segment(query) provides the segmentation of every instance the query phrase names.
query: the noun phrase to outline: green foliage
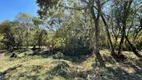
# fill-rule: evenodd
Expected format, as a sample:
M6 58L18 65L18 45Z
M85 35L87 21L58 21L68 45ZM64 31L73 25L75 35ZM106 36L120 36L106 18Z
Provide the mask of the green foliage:
M44 0L46 1L41 0L37 0L38 6L43 9L39 10L38 9L38 14L39 14L41 18L46 17L44 16L48 13L46 12L54 8L57 8L58 5L57 5L59 1L57 0ZM52 15L50 11L49 15Z
M1 43L2 43L6 46L6 50L7 48L8 50L12 48L13 48L13 47L15 43L15 39L13 35L14 30L13 32L12 29L13 31L12 23L10 21L6 21L0 24L0 26L1 30L0 28L0 33L1 33L3 37L1 37Z
M35 26L38 26L43 23L39 18L35 17L33 17L32 20Z
M142 36L138 37L139 38L135 41L136 43L135 44L137 49L140 50L142 49Z

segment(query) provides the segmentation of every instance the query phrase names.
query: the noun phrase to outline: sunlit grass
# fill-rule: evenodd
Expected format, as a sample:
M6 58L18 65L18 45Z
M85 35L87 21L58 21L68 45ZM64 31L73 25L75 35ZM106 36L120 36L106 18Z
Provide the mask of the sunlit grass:
M18 65L23 65L20 67L16 68L16 69L9 72L4 75L4 76L7 80L44 80L74 80L75 78L78 79L87 80L83 78L83 76L90 75L98 74L96 68L92 66L95 65L95 60L96 58L94 53L92 56L88 56L86 60L80 63L75 63L69 60L61 59L55 59L51 56L47 57L49 58L44 58L40 56L27 56L21 55L25 53L23 53L18 55L20 57L16 58L9 58L9 56L5 57L0 59L0 72L3 72ZM121 71L124 71L130 74L132 74L137 73L136 72L135 68L130 65L134 65L137 69L141 70L140 64L140 62L138 66L136 62L134 61L138 59L137 58L134 60L128 60L127 62L123 63L119 63L115 61L115 63L113 64L109 62L106 61L106 65L108 68L112 68L109 70L105 69L101 69L101 74L105 74L109 79L109 76L115 75L117 74L113 73L110 74L110 72L114 72L122 74L121 73ZM102 56L106 56L108 57L110 56L110 52L107 50L101 50L100 52ZM134 58L134 57L133 53L129 52L125 51L127 52L123 52L123 54L127 55L130 57ZM140 76L141 77L139 73L136 77ZM131 64L124 64L126 63L133 63ZM4 77L2 76L0 75L0 78ZM129 55L130 54L132 55ZM127 66L128 65L130 66Z

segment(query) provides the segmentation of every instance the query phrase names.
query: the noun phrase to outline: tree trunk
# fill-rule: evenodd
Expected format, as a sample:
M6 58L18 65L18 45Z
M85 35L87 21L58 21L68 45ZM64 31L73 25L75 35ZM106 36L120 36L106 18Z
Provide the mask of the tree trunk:
M104 17L103 16L102 14L101 16L103 23L104 21L105 28L107 35L108 41L110 46L111 52L111 54L115 54L114 48L112 42L108 28L108 26Z
M39 32L39 37L38 42L39 50L41 47L41 42L42 38L41 40L42 36L42 31Z
M97 18L96 18L93 7L91 7L91 12L95 25L95 30L93 27L93 31L95 31L95 44L94 48L93 53L95 52L96 57L100 64L100 66L105 67L105 65L104 60L103 60L101 55L99 51L99 23L100 11L97 15ZM95 50L95 51L94 52L94 50Z
M133 43L132 45L128 38L126 35L125 38L129 45L131 49L137 57L142 58L142 56L138 53L137 49L133 46Z
M127 22L124 22L123 26L124 25L122 29L121 36L122 34L121 40L119 45L118 54L119 55L121 55L122 51L122 49L124 41L126 28L126 24L125 23Z
M28 49L29 45L28 41L28 37L29 27L26 34L26 49Z
M125 14L121 17L123 17L122 20L122 24L123 26L121 34L122 32L121 36L122 35L119 47L118 54L119 55L121 55L122 50L122 46L124 42L124 40L126 33L126 24L128 16L129 16L130 10L131 5L133 0L128 1L124 2L124 8L123 6L124 10L123 14Z
M136 33L135 31L136 35L134 35L134 37L133 41L134 43L139 34L142 30L142 26Z

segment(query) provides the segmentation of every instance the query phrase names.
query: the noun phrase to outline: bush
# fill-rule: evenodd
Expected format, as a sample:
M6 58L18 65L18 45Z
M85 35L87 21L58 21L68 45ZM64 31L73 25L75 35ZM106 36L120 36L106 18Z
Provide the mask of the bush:
M139 51L140 50L142 49L142 41L137 43L136 42L136 47Z
M62 59L64 57L63 53L59 52L56 52L58 53L54 55L53 58L56 59Z
M91 55L92 53L92 49L90 49L87 47L79 47L77 48L73 48L69 49L64 52L66 56L74 56L78 57L84 55Z
M52 75L58 75L56 76L60 75L59 76L67 77L68 75L69 69L70 67L68 63L64 62L59 62L59 64L55 67L52 69L51 70L49 73Z

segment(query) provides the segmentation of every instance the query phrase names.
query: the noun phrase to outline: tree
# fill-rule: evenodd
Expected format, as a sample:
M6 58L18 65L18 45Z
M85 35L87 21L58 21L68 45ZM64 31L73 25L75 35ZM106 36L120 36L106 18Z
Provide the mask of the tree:
M2 36L4 36L2 41L0 42L4 43L7 48L7 50L12 50L14 47L15 43L15 39L13 35L13 31L14 33L13 28L13 27L11 22L7 20L7 21L2 22L0 25L0 33L4 35Z
M122 27L121 35L122 35L119 46L118 55L120 55L122 51L122 44L123 44L126 33L126 22L128 17L130 13L130 9L132 2L132 0L128 1L120 2L121 5L122 3L122 7L123 11L121 11L122 13L120 14L122 14L121 18L121 22L123 26Z
M46 16L46 17L51 15L49 14L54 11L50 11L52 10L56 10L55 9L59 12L60 12L59 10L69 9L74 10L72 9L76 10L80 10L81 11L82 9L86 9L86 8L90 9L90 14L91 12L94 21L95 27L92 31L95 31L95 44L93 53L94 51L96 55L98 59L98 60L102 66L104 66L104 62L102 58L101 57L100 53L99 52L99 41L98 43L99 39L99 34L100 32L99 27L99 23L100 19L99 21L101 15L102 9L102 7L106 1L94 0L89 0L89 2L85 1L87 0L80 1L82 2L86 4L87 2L87 6L77 6L80 4L77 4L79 1L72 1L73 5L69 4L71 7L68 7L68 6L63 3L65 2L55 0L53 1L49 0L47 1L37 0L38 6L41 8L38 12L41 17L42 18ZM66 3L70 3L70 1L66 1ZM92 33L93 35L93 32Z
M35 17L33 17L32 20L34 24L38 29L37 30L38 35L36 37L38 36L38 45L40 49L42 39L43 33L43 32L40 28L39 26L43 23L39 18ZM38 32L38 30L39 30L39 31Z
M32 26L31 27L32 21L31 16L26 13L19 13L16 17L16 22L17 20L20 24L22 28L23 27L25 29L26 33L26 47L28 50L29 42L29 38L28 40L29 35L28 37L29 33L29 29L30 30ZM22 31L22 33L23 33L23 32Z
M135 30L131 28L133 27L137 29L135 25L134 27L134 21L137 11L135 8L133 10L133 4L135 4L135 1L134 0L124 1L126 0L122 0L120 1L114 1L114 5L112 10L116 10L115 11L114 15L115 13L115 19L117 23L118 27L119 26L121 34L120 36L121 36L120 42L119 44L118 55L121 55L122 50L123 46L122 46L124 43L125 38L126 40L134 53L139 57L141 57L136 49L133 45L133 43L132 45L128 38L128 35L130 35L129 31L130 32L131 30ZM132 14L129 13L132 12Z
M19 22L15 21L13 21L12 24L14 27L14 29L15 33L14 31L13 35L15 39L15 44L17 49L22 48L22 46L24 42L24 36L25 28L23 27L22 26Z
M111 53L113 56L115 54L114 47L111 39L111 35L110 34L108 25L103 15L101 13L101 17L103 22L106 27L105 28L106 31L109 44L110 45Z

